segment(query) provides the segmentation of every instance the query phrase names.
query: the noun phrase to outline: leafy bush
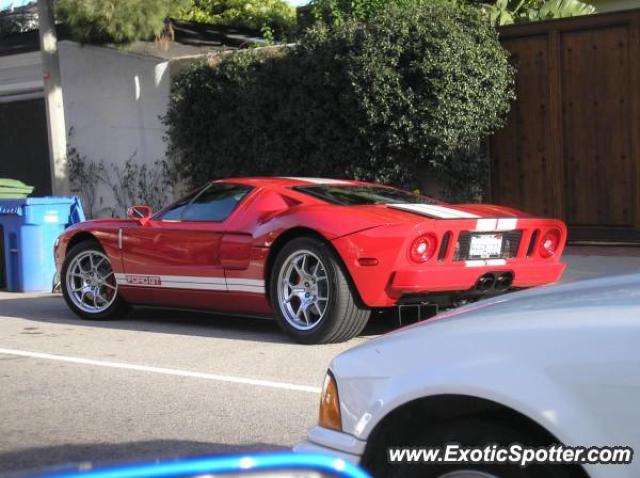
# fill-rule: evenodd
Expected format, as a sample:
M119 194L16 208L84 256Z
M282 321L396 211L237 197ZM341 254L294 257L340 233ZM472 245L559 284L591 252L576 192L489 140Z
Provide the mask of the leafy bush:
M596 11L595 7L579 0L496 0L487 7L492 23L499 25L503 25L523 22L538 21L582 15L590 14Z
M58 0L56 4L56 12L59 19L69 26L74 37L80 42L97 44L112 42L118 44L125 44L140 39L149 39L157 36L164 30L166 18L177 8L183 6L185 0Z
M290 36L296 25L296 10L283 0L191 0L185 6L176 12L176 17L185 20L214 24L248 28L266 33L272 33L277 39Z
M350 18L354 20L366 22L382 11L393 5L404 7L415 3L415 0L312 0L309 4L312 16L315 20L331 25L335 24L340 25Z
M195 186L212 178L239 175L302 175L355 178L412 187L417 186L417 174L425 169L448 180L452 190L468 191L478 187L467 180L478 176L486 164L472 159L484 137L501 125L513 96L513 71L493 29L479 9L442 0L427 0L414 6L385 10L367 25L348 19L339 27L314 26L293 48L261 49L227 55L217 65L197 64L183 71L174 81L168 112L164 120L168 127L169 155L185 179ZM460 182L460 171L468 172Z

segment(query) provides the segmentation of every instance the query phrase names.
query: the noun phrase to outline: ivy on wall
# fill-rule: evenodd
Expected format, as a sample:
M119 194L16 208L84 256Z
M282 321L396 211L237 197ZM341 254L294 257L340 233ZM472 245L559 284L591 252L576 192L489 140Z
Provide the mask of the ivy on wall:
M114 163L106 164L103 160L93 161L80 154L75 147L69 146L67 154L70 184L72 192L79 195L82 200L85 213L89 219L99 217L125 217L128 207L135 205L150 205L155 211L167 205L172 198L174 182L174 176L166 161L159 160L150 165L143 163L136 162L135 153L121 166ZM104 186L111 192L113 201L105 202L104 198L98 195L100 185Z

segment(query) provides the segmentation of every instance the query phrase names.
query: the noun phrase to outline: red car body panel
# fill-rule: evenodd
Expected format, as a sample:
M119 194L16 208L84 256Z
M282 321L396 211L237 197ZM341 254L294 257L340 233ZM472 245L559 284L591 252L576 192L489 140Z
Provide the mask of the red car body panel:
M55 251L59 271L70 243L90 235L97 239L110 259L123 298L133 304L196 308L243 314L269 315L271 311L268 296L268 262L280 236L311 231L330 243L342 261L363 303L370 307L390 307L405 295L452 293L470 290L484 273L506 271L513 273L513 287L528 287L555 282L566 268L560 259L568 234L562 221L532 217L524 212L498 206L474 204L425 206L429 210L446 217L434 217L385 205L344 206L331 204L291 188L326 180L283 178L241 178L222 181L254 187L224 222L199 222L148 220L96 220L74 225L62 234ZM509 257L498 260L465 260L457 257L460 241L475 231L497 231L501 234L518 234L517 250L511 251ZM439 253L426 262L419 264L410 259L408 251L415 239L425 233L436 235ZM539 239L552 228L560 232L560 242L556 253L547 259L538 252ZM367 184L341 180L339 184ZM446 235L448 247L441 247Z
M566 267L555 257L548 259L540 258L535 247L531 255L527 255L533 231L556 228L565 231L562 221L534 219L518 219L518 229L524 231L514 258L490 262L484 265L476 264L469 265L473 261L454 260L454 246L460 233L475 230L475 220L452 220L423 222L408 227L404 225L384 226L347 236L333 241L356 284L367 284L358 289L363 300L367 305L391 306L401 297L408 294L420 294L470 290L481 276L488 271L495 272L512 272L514 276L513 286L521 288L556 282ZM453 235L443 259L434 258L424 264L414 264L409 257L408 252L412 240L427 232L434 233L440 240L448 231ZM360 257L374 257L378 259L378 265L374 267L363 267L357 262ZM563 245L566 236L563 231Z

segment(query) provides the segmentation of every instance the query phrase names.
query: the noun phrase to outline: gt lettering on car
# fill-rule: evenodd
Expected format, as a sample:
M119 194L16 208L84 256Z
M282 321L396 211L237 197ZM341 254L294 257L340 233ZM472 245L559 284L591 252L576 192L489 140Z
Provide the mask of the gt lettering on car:
M130 285L153 286L161 286L162 284L161 278L158 276L136 275L126 274L125 279L126 283Z

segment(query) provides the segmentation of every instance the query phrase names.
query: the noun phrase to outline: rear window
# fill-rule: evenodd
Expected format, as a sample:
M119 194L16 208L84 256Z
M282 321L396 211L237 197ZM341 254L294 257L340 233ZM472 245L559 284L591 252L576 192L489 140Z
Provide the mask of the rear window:
M312 186L297 186L292 189L309 195L332 204L341 205L366 205L389 204L435 204L438 202L427 197L393 188L381 186L333 185L316 185Z

